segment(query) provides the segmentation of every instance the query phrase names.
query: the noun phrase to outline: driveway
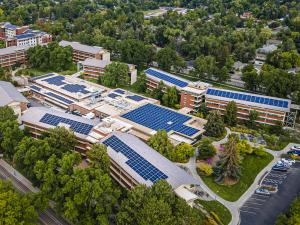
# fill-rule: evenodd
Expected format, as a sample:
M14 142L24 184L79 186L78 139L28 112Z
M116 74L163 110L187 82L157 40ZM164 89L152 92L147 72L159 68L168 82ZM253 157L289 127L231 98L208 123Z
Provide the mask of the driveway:
M269 183L278 184L278 192L269 196L265 196L254 194L250 197L240 209L240 213L241 221L240 225L268 225L275 224L276 219L279 214L284 212L288 210L290 204L300 192L300 187L299 183L300 177L300 162L296 162L288 172L272 172L264 179L263 183Z

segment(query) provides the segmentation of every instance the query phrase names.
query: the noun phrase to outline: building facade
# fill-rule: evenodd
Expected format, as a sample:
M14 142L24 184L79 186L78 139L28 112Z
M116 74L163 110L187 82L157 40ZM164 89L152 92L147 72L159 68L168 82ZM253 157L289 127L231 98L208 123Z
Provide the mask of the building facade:
M94 58L100 60L110 61L110 52L105 49L101 47L95 46L90 46L81 44L78 42L74 42L66 41L62 40L64 41L59 42L59 45L63 47L65 47L70 46L73 50L73 61L76 63L80 61L83 61L90 58Z
M12 46L6 48L0 49L0 67L6 68L18 64L22 64L26 63L26 52L28 48L29 47L24 47Z

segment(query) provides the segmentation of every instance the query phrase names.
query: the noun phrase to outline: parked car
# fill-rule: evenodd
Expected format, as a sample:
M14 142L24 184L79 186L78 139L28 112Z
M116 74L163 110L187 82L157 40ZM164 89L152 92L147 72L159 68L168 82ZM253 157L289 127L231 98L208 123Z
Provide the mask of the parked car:
M256 195L257 194L266 195L270 195L270 193L267 189L259 188L255 190Z
M300 156L300 150L291 150L287 152L287 154L292 155Z
M283 158L280 160L285 163L288 163L291 167L295 162L295 160L291 159L287 159Z
M273 166L272 169L272 170L277 171L279 171L286 172L289 168L283 165L277 165L277 164Z
M291 150L295 150L300 151L300 146L293 146L292 145Z
M292 164L288 162L283 160L279 160L276 164L278 166L284 166L288 168L290 168Z

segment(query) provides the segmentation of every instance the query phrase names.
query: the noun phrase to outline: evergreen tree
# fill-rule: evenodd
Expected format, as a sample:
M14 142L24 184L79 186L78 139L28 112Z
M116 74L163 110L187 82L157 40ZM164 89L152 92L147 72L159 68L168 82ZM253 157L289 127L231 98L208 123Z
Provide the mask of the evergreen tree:
M226 108L225 117L224 115L225 122L226 124L233 127L234 126L236 126L237 122L237 106L235 102L233 101L232 101L227 104Z
M224 134L226 130L225 131L225 126L222 118L219 112L217 111L211 111L208 116L207 118L207 122L204 127L205 131L205 135L213 137L220 137Z

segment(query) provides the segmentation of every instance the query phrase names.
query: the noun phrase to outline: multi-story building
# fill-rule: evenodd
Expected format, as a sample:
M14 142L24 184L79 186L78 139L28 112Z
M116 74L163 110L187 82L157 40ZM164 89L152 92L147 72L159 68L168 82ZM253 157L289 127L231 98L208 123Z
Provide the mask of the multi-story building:
M10 82L0 81L0 107L7 106L11 107L14 111L16 115L18 115L20 119L21 114L27 109L29 102Z
M99 78L99 77L104 75L105 69L106 66L111 64L112 62L113 61L101 60L93 58L88 58L83 61L79 62L79 68L83 70L83 73L86 78ZM135 83L137 79L137 70L134 64L127 64L128 66L129 71L128 76L131 84Z
M287 99L278 98L242 92L232 91L222 89L214 88L208 88L207 92L205 96L206 105L209 109L216 110L220 111L221 115L225 113L227 104L232 101L236 102L238 109L237 116L238 114L238 119L244 120L248 120L250 112L254 110L259 113L259 118L257 122L265 124L274 125L279 123L282 124L285 122L287 116L290 111L291 101Z
M82 61L89 58L94 58L100 60L110 61L110 53L105 49L101 47L95 46L90 46L81 44L78 42L74 42L66 41L62 40L64 41L59 42L59 45L63 47L65 47L70 46L73 50L73 61L77 63L77 62Z
M48 34L48 33L36 30L29 29L29 27L27 26L18 27L7 22L0 24L0 39L4 40L6 44L6 47L17 46L28 46L32 47L38 45L42 45L47 44L52 41L52 35Z
M6 68L17 64L22 64L26 63L26 52L28 48L26 45L26 47L16 46L13 46L1 49L0 50L0 67Z
M210 85L208 83L200 82L192 82L182 78L166 72L154 68L150 68L144 71L147 77L147 86L150 91L158 87L159 83L163 82L165 86L170 87L175 86L178 91L180 95L180 102L181 108L187 107L193 109L193 111L197 111L201 105L204 101L204 96L207 89Z

